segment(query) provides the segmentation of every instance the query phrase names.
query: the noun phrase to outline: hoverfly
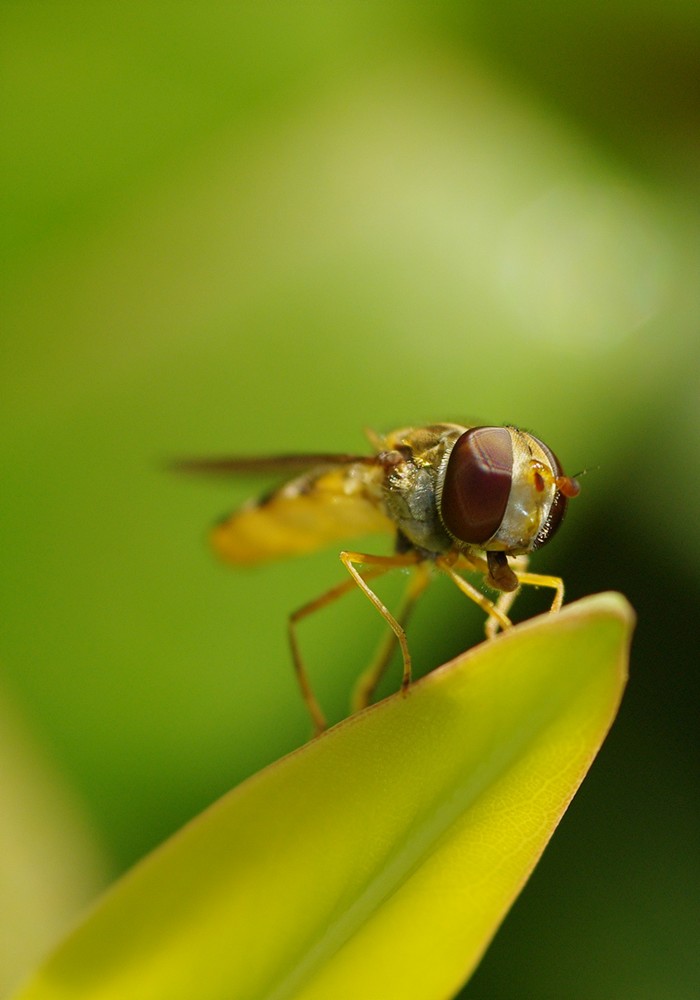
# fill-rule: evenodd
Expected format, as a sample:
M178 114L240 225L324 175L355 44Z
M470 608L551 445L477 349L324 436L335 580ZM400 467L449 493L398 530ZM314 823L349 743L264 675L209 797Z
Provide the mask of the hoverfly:
M521 583L553 589L552 612L560 610L565 592L561 578L527 572L527 554L546 543L560 526L568 500L580 492L577 480L564 474L555 453L537 437L511 426L465 426L449 423L399 429L384 436L366 432L375 453L365 456L342 454L306 454L271 457L195 459L177 463L181 469L234 474L298 473L261 499L249 502L214 526L210 538L216 554L233 565L248 565L319 549L334 540L377 532L392 532L396 541L394 555L378 555L342 550L339 557L351 577L295 611L287 623L296 676L317 733L325 728L326 720L311 687L297 641L296 627L300 620L358 586L384 618L391 630L371 665L358 681L352 703L353 711L368 705L398 641L403 657L402 690L407 690L411 680L411 658L404 630L412 608L429 581L432 566L443 573L487 614L487 638L511 624L507 614ZM414 570L399 611L392 615L368 584L396 566ZM462 576L460 570L482 573L485 586L501 593L494 601Z

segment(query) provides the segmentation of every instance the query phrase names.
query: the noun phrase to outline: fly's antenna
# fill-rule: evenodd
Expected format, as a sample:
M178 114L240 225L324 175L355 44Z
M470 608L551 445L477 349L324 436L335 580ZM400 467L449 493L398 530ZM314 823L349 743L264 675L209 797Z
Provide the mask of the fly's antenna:
M584 468L578 472L574 474L571 478L578 479L586 475L592 471L599 471L602 466L598 465L596 466Z

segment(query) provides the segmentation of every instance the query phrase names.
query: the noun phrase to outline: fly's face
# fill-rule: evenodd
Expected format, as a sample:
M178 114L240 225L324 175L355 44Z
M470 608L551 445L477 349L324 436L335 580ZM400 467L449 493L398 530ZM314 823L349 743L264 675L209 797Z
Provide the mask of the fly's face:
M527 553L547 542L557 530L563 517L567 500L579 492L578 482L564 475L558 459L544 443L532 435L512 427L475 427L464 431L443 459L439 473L439 491L438 506L441 520L449 535L457 541L490 552L517 554Z

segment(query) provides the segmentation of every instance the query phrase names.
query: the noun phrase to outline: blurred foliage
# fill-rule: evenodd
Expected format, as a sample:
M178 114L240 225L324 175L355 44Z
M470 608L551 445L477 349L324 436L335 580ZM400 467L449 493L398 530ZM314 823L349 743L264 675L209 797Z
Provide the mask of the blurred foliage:
M238 575L212 562L203 543L208 522L267 483L201 484L164 473L165 460L175 454L362 449L361 428L471 418L531 427L556 450L568 471L590 470L563 530L534 564L566 576L568 597L615 586L625 592L640 613L629 692L611 739L534 877L463 996L691 997L700 977L694 929L698 914L697 563L700 535L695 509L698 435L698 164L700 12L692 2L585 5L356 3L116 5L66 1L53 4L6 2L0 9L3 107L0 146L1 357L3 692L89 818L112 871L119 871L240 779L304 740L308 729L285 649L285 614L342 577L334 552ZM353 680L382 629L359 594L303 626L310 669L344 635L335 676L314 676L321 697L339 719ZM436 584L416 616L411 638L416 661L427 669L478 639L482 622L460 596Z

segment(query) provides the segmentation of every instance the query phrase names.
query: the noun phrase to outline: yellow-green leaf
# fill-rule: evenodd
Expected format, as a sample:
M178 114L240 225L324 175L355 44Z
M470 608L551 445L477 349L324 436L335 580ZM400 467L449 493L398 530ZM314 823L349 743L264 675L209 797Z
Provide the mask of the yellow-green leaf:
M116 884L19 994L16 1000L288 1000L422 999L451 997L472 970L528 876L591 763L615 715L624 685L632 612L621 596L607 593L567 606L559 615L537 618L467 653L416 683L405 697L397 695L348 721L244 783L198 817Z

